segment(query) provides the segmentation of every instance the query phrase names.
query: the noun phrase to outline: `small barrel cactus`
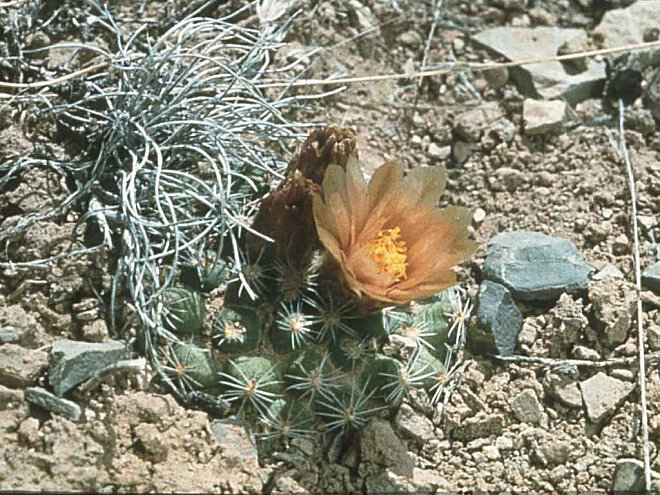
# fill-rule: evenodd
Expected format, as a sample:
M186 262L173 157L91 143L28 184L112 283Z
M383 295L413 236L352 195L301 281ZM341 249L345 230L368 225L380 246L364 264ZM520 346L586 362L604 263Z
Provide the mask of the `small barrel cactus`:
M179 287L175 287L165 291L163 298L164 324L170 330L182 334L196 334L200 333L203 327L205 318L205 310L204 299L198 292Z
M188 287L194 290L205 292L209 292L215 290L226 280L228 273L227 263L221 259L212 263L208 266L202 266L198 263L187 263L183 264L180 274L180 281Z
M276 398L280 397L283 390L283 385L277 374L275 365L268 358L257 356L242 356L234 360L230 360L226 372L219 374L221 378L220 383L226 390L226 398L231 401L240 401L241 407L248 402L258 411L263 412Z
M217 342L217 346L220 351L230 354L245 353L254 350L259 344L262 332L263 324L262 320L257 310L247 307L234 307L236 308L224 307L217 316L213 324L213 337Z
M191 380L195 388L207 388L217 386L217 370L208 350L204 349L192 344L186 343L176 343L173 347L173 353L176 358L177 364L174 372L178 375L185 375Z

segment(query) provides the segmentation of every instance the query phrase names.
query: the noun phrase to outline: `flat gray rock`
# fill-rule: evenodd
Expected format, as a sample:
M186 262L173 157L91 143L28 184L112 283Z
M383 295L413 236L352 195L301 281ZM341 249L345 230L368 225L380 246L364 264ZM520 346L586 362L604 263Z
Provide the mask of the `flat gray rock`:
M503 356L509 356L513 354L522 325L522 316L515 303L509 290L500 284L485 280L481 285L477 300L476 315L477 324L470 327L469 332L468 344L473 352L479 353L496 354Z
M660 294L660 261L659 261L649 267L643 272L642 277L642 286L656 293Z
M18 332L15 328L10 326L0 327L0 344L10 343L14 343L18 342L19 338Z
M565 120L566 115L567 105L564 101L557 100L551 101L528 99L524 99L523 108L524 131L526 135L534 135L550 133L560 130Z
M543 413L543 409L534 390L530 389L525 389L515 396L509 403L512 410L517 419L522 422L532 424L539 424L542 418Z
M580 383L582 395L589 419L595 423L599 422L613 413L620 403L622 403L634 388L634 384L625 382L609 376L602 371L592 377Z
M362 461L389 468L393 473L403 476L412 477L414 468L414 462L408 453L405 444L397 437L390 424L387 420L375 417L371 419L365 428L362 435L361 445Z
M212 421L211 426L211 431L222 448L234 452L239 452L242 460L251 460L258 463L258 454L254 439L248 432L247 424L239 419L231 418L220 419Z
M485 278L504 285L509 289L515 299L526 301L554 301L563 293L578 293L587 291L590 273L595 269L585 262L573 243L567 239L548 236L542 233L521 231L501 233L492 238L489 242L483 269Z
M542 97L548 99L563 98L571 104L596 96L601 92L605 76L604 64L591 58L587 62L586 70L577 74L569 74L559 60L525 65L510 69L511 77L515 80L521 92L526 96L537 98ZM476 43L514 62L535 59L542 59L556 56L559 48L565 43L570 42L579 44L587 40L587 33L581 29L567 29L555 27L542 27L528 28L503 26L482 31L472 38Z
M582 396L578 384L575 379L565 374L557 373L548 373L544 379L543 383L547 394L558 400L564 405L571 408L581 408L583 403Z
M660 8L660 0L639 0L624 8L613 9L606 12L598 25L592 32L601 36L603 48L608 48L641 43L644 41L644 35L645 31L658 28L660 24L659 16ZM660 53L660 49L657 46L647 50Z
M79 405L69 400L58 397L43 388L37 387L30 387L25 389L24 396L26 401L44 409L63 416L73 421L79 421L82 416L82 411Z
M125 344L119 341L112 341L104 343L91 343L68 340L59 340L52 345L49 372L49 381L56 395L60 396L77 385L91 378L104 369L128 356Z
M619 459L617 461L613 478L612 492L639 493L644 493L645 480L644 479L644 466L642 462L636 459Z
M34 384L39 376L44 371L48 364L48 355L43 351L24 348L15 344L3 344L0 348L0 385L4 385L13 388L23 388Z
M421 446L435 438L434 427L433 423L426 417L422 414L414 410L406 404L402 404L395 419L397 428L404 436L411 439Z

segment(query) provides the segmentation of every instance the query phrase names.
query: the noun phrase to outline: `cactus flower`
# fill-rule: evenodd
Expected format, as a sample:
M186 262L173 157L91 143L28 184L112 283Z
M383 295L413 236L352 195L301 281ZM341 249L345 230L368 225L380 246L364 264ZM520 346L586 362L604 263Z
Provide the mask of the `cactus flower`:
M350 158L345 169L335 165L328 166L323 181L323 192L314 197L313 212L319 239L337 263L343 284L366 306L404 305L415 299L431 296L455 284L456 276L451 268L473 255L477 245L468 239L467 227L470 216L466 209L452 206L441 209L436 206L446 184L446 171L440 167L412 169L405 177L402 166L394 162L388 162L379 167L367 185L356 158Z

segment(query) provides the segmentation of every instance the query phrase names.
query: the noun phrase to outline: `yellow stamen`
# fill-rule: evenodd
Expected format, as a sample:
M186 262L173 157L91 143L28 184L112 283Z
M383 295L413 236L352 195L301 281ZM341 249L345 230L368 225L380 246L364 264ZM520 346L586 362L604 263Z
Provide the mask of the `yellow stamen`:
M406 254L407 250L406 243L401 239L400 228L396 227L392 229L382 229L378 234L377 238L370 242L369 257L378 264L379 273L389 273L396 283L407 278L406 269Z

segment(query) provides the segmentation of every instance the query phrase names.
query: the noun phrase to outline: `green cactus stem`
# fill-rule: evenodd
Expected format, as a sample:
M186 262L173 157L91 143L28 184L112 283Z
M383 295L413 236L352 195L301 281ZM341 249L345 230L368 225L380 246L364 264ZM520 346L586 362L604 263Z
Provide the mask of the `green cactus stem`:
M192 344L186 343L178 343L173 346L173 352L176 358L177 365L174 371L179 377L186 376L200 386L196 388L207 388L217 385L217 371L215 366L208 351Z
M205 310L204 299L198 292L179 287L175 287L165 291L163 298L163 310L164 312L163 321L166 328L172 331L183 334L196 334L200 333L203 327L205 316Z
M253 308L242 307L228 308L226 307L218 314L213 324L213 338L216 342L219 350L229 354L244 353L252 351L259 345L263 323L257 310Z

